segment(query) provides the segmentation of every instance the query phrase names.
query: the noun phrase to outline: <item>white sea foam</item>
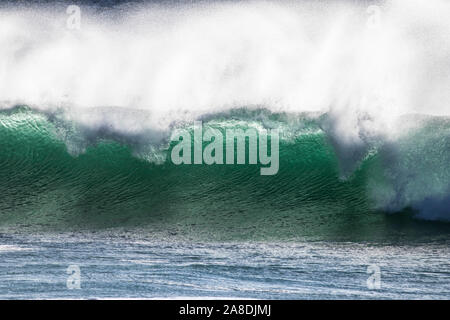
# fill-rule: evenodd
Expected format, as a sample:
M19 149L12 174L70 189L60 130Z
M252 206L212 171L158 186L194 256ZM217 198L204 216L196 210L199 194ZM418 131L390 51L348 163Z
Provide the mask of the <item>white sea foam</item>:
M367 4L293 1L255 1L118 7L100 12L81 6L81 30L71 30L66 27L67 13L64 5L36 8L3 7L0 11L0 99L4 106L23 103L46 109L65 106L72 110L74 117L94 126L106 120L102 117L90 117L88 111L80 112L80 108L105 107L111 106L147 110L152 116L145 120L145 125L163 129L176 120L191 120L200 115L236 107L262 105L274 111L317 111L330 112L336 120L332 129L344 142L357 143L361 132L377 133L393 130L392 119L401 114L417 112L444 115L449 114L450 89L450 40L450 3L446 1L391 1L380 3L377 10L367 9ZM114 121L113 125L124 131L135 130L137 123Z

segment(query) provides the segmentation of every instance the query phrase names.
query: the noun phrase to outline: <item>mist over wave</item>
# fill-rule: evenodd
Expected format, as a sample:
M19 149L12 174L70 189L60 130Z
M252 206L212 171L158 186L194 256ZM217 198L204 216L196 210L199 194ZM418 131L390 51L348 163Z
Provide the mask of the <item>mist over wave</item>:
M276 111L331 111L339 121L335 129L350 140L355 125L377 129L388 124L391 118L401 114L418 112L445 115L449 113L450 33L450 4L445 1L391 1L378 3L376 8L352 2L276 1L213 2L158 4L129 4L98 10L82 5L80 30L67 29L67 6L62 4L31 8L3 7L0 11L0 100L6 103L23 103L46 109L65 106L73 109L112 106L149 110L152 115L151 125L166 126L175 120L192 118L207 112L242 106L261 105ZM370 121L361 125L355 122L363 114L370 114Z

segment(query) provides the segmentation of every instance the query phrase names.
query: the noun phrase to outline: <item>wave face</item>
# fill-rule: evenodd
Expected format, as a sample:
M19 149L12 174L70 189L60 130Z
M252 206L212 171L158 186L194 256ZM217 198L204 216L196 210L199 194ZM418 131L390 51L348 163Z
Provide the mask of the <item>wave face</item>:
M114 4L101 8L88 3L81 6L79 29L67 26L73 22L73 10L58 2L38 7L0 5L0 193L0 225L67 227L98 226L102 227L152 225L152 229L209 232L211 236L221 235L289 237L299 236L385 233L398 225L387 213L443 222L449 221L450 177L449 169L450 57L450 4L446 1L385 1L374 6L348 1L333 3L310 1L260 1L141 3ZM166 158L172 147L169 138L175 129L186 126L198 119L221 130L246 127L277 128L281 131L279 172L275 176L261 177L257 165L175 166Z
M207 232L209 236L250 237L264 237L333 236L349 234L366 235L385 233L396 225L391 223L392 216L430 220L449 221L450 170L447 165L450 159L450 118L414 116L406 119L417 124L402 137L392 141L371 141L363 150L346 150L354 156L340 157L331 134L327 132L329 115L272 113L264 109L240 109L203 118L203 125L220 129L259 127L280 129L280 161L278 174L271 176L261 176L257 165L174 165L170 160L170 150L175 144L169 140L170 133L161 133L159 141L150 141L143 136L124 136L104 128L94 132L88 127L65 120L64 113L45 114L26 107L19 107L0 113L0 194L1 225L5 226L62 228L149 227L153 232L162 231L189 233ZM350 166L357 168L349 174L344 169Z

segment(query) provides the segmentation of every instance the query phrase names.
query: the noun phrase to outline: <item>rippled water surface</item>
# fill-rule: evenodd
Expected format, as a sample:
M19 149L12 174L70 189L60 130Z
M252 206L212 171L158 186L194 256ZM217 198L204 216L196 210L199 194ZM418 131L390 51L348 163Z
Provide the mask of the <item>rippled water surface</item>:
M0 298L40 298L44 299L63 298L85 299L110 298L209 298L310 299L352 299L381 298L392 299L405 298L450 299L450 251L447 243L403 245L316 242L306 243L188 243L140 240L102 235L83 236L53 235L40 236L6 235L1 238L0 253ZM373 284L379 269L379 287L369 288L367 282ZM76 287L77 274L74 270L80 270L80 289L69 287Z

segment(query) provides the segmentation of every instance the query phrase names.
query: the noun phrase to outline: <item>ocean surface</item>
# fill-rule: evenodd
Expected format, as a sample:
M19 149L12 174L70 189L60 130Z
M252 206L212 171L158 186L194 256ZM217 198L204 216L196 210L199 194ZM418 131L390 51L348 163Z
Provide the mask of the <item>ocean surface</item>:
M450 79L449 3L445 1L396 1L371 2L361 1L84 1L74 6L64 1L3 2L0 6L0 299L192 298L338 299L450 299ZM260 175L261 164L250 164L249 154L243 164L177 164L171 159L177 130L193 133L195 121L226 136L227 130L279 131L279 170L273 175ZM186 142L195 148L194 139Z
M42 236L6 235L1 236L0 255L0 299L107 299L123 298L136 299L395 299L448 299L450 295L450 253L448 241L440 242L379 244L343 242L210 242L150 241L123 236L74 234ZM379 272L379 286L372 286L367 283L374 271ZM79 287L73 285L73 270L78 270Z

